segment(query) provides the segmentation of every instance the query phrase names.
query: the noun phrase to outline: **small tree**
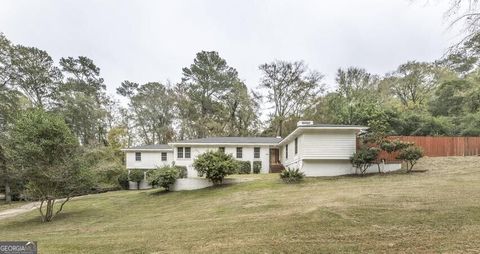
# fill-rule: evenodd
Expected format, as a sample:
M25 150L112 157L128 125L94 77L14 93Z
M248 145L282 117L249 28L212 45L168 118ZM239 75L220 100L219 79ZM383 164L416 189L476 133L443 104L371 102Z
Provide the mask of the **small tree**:
M66 202L68 202L72 196L86 193L93 184L91 176L81 165L78 159L79 147L77 140L68 127L62 118L45 112L42 110L32 110L26 112L19 117L13 126L9 140L9 146L14 158L14 167L24 169L24 177L27 182L27 192L31 197L39 199L41 202L39 211L43 222L48 222L61 212ZM60 198L65 198L58 209L54 211L55 202Z
M144 170L138 169L131 169L129 175L129 181L131 181L137 183L137 189L140 189L140 185L141 181L143 181L145 177L144 174Z
M411 146L413 146L413 143L401 141L399 140L390 141L392 140L383 139L379 144L380 149L386 152L390 155L393 153L400 151ZM380 171L380 165L379 167L379 173Z
M170 186L174 184L177 178L178 180L179 176L179 170L173 166L165 166L160 168L150 171L148 175L148 180L149 182L152 186L157 185L164 188L166 191L170 191Z
M225 176L235 173L238 167L237 161L233 158L231 154L227 154L220 151L208 151L203 154L199 155L195 160L193 164L195 168L198 172L201 177L205 175L206 178L212 181L213 184L217 185L222 183Z
M389 154L390 154L396 151L396 148L395 143L389 140L385 140L379 144L381 149Z
M363 147L357 151L351 158L351 162L353 166L357 169L359 169L361 174L364 175L369 167L374 164L377 158L380 151L380 149L375 147Z
M423 157L423 151L420 147L414 146L410 146L406 148L405 148L399 152L399 154L396 159L399 159L405 162L407 166L407 172L411 172L413 168L413 167L417 162L419 159Z
M395 149L394 151L400 151L406 149L406 148L414 146L414 143L401 141L400 140L397 140L393 141L393 142Z

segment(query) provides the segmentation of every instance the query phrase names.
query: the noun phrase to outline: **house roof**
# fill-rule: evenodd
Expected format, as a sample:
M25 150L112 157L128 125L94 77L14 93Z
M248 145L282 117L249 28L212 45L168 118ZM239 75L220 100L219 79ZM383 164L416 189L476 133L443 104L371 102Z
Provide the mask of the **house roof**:
M133 147L125 148L127 149L122 149L122 151L140 151L159 150L173 150L171 149L173 148L166 144L155 144L151 145L142 145Z
M346 125L326 124L314 124L310 125L304 125L298 126L295 130L282 140L279 143L279 145L282 145L293 140L293 139L307 130L349 130L358 131L368 129L368 127L356 125Z
M207 144L205 145L214 144L272 144L277 145L283 138L269 137L209 137L205 138L186 140L179 141L168 143L173 145L177 144Z
M358 128L362 129L366 128L366 127L358 125L350 125L332 124L313 124L311 125L304 125L298 126L299 128L302 127L300 128L306 127L304 128L315 127L332 128L332 129L347 128Z
M122 151L169 151L167 152L173 151L172 145L243 145L252 145L256 144L261 145L282 145L307 130L355 130L357 131L367 129L367 127L355 125L319 124L314 124L310 125L303 125L299 126L285 138L273 137L212 137L177 141L167 144L145 145L138 146L122 149Z

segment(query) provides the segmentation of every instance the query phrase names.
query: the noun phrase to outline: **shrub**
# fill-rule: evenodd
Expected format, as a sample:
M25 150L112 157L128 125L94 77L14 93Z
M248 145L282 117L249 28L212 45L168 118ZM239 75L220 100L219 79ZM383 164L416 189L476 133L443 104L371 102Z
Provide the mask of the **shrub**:
M144 181L144 170L138 169L131 169L128 177L129 181L136 182L137 184L137 189L141 188L140 187L140 183L143 179Z
M357 151L350 159L352 164L355 168L360 170L360 172L362 175L366 173L367 169L374 163L377 158L380 151L380 149L375 147L363 147Z
M147 171L146 179L149 185L151 185L153 187L158 186L159 170L160 169L155 169Z
M178 171L178 178L187 178L188 175L187 168L186 166L174 166Z
M388 153L391 153L395 151L396 150L395 145L392 141L386 140L385 140L380 144L380 148Z
M204 176L208 179L212 181L214 185L221 184L225 176L235 173L238 166L237 161L233 158L231 154L226 154L220 151L208 151L198 156L194 161L193 165L198 172L200 177Z
M296 169L287 168L280 173L280 177L284 183L297 183L303 180L304 176L305 176L303 172L300 172L298 168Z
M178 180L179 176L179 171L176 167L172 166L166 166L150 171L148 175L148 180L151 185L154 186L156 185L162 187L167 191L169 191L170 186L174 184L177 178Z
M238 161L237 163L239 164L237 173L240 174L250 174L251 172L251 162L249 161Z
M128 180L128 172L127 170L123 170L121 174L119 175L117 179L119 186L123 189L128 189L129 185Z
M95 189L107 189L118 188L119 184L118 179L120 175L125 171L125 167L122 164L121 160L115 154L114 150L110 147L83 147L81 153L81 160L83 167L92 172L95 180Z
M396 140L394 141L393 142L395 147L395 151L400 151L409 147L413 146L414 144L415 143L400 141L401 140Z
M253 173L255 174L259 174L261 170L262 166L262 162L260 161L254 161L253 164Z
M413 143L401 141L399 140L392 141L388 140L384 140L380 145L380 148L388 153L391 153L402 150L413 145Z
M412 169L419 159L423 157L423 151L420 147L414 146L410 146L400 151L399 155L396 158L406 162L407 168L407 172L411 172Z

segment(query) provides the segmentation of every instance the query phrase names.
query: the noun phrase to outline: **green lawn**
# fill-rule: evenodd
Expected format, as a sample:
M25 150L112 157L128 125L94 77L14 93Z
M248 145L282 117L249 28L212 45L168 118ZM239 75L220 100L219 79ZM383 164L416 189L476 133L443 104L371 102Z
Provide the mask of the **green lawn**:
M0 212L6 210L16 208L21 206L25 204L26 204L26 202L20 201L14 201L8 204L3 200L0 200Z
M144 191L120 191L89 196L67 204L64 213L48 224L40 223L37 211L0 221L0 240L38 240L40 253L174 253L197 252L209 253L350 252L403 252L417 253L448 252L477 252L480 248L480 157L424 159L416 168L429 171L422 173L377 175L365 177L345 177L309 179L298 185L288 185L280 183L277 175L254 175L258 180L217 188L164 194L156 190Z

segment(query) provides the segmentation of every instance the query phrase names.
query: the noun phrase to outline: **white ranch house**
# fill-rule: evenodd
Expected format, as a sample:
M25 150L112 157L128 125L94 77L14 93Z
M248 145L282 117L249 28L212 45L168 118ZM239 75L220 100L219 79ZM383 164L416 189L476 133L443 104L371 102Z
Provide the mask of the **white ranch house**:
M197 173L192 165L197 156L209 150L222 150L233 155L237 160L250 161L262 161L261 173L279 172L285 167L298 168L308 176L333 176L351 174L355 173L355 169L351 166L350 158L356 151L357 136L359 132L367 127L348 125L314 124L310 121L300 121L294 131L285 138L275 137L213 137L178 141L165 144L140 146L123 149L126 155L126 169L152 169L166 165L187 166L188 177L196 177ZM393 165L384 165L383 171L389 171L399 169L399 164ZM141 188L148 188L147 184L142 184ZM375 166L368 171L377 171Z

